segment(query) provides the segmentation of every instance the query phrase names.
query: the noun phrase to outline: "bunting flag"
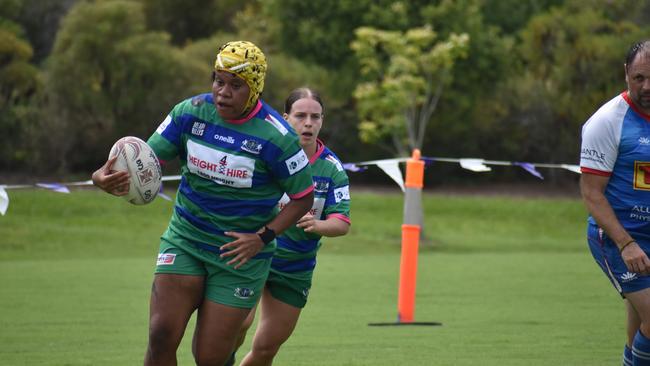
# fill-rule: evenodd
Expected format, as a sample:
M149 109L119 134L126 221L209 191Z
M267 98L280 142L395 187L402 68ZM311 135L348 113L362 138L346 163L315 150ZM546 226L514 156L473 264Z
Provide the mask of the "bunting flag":
M8 194L4 188L4 186L0 186L0 214L5 215L8 208L9 202Z
M393 160L394 161L387 161L377 162L376 165L382 170L391 178L396 182L404 193L405 189L403 177L397 161Z
M56 183L37 183L36 185L39 187L48 189L61 193L70 193L68 187L62 184Z
M477 158L454 158L432 157L421 157L427 167L431 166L435 162L442 162L457 163L464 169L479 173L482 172L488 172L492 170L491 165L504 166L517 166L523 169L530 174L540 179L544 179L542 175L536 168L564 169L579 174L581 174L579 165L563 164L531 163L525 162L494 161ZM404 180L399 164L406 162L410 158L394 158L388 159L349 163L344 163L343 168L348 171L357 173L366 171L371 166L376 166L397 183L401 190L405 192ZM88 186L93 184L91 180L85 181L63 183L38 183L34 185L25 184L17 185L0 185L0 215L5 215L9 205L9 198L6 190L38 187L61 193L70 193L69 186ZM163 176L161 181L177 181L181 179L181 175L175 175L171 176ZM158 195L165 200L172 201L171 197L165 194L161 184L161 189Z
M491 171L491 168L485 165L484 164L485 160L481 159L477 159L463 158L465 159L460 159L460 161L459 162L462 168L475 172L484 172Z

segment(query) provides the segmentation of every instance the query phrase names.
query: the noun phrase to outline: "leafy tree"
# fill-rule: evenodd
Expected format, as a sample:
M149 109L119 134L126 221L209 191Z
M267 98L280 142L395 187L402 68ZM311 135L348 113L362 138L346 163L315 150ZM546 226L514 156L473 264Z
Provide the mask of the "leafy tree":
M566 5L533 17L522 33L522 43L518 48L525 67L519 74L515 74L496 93L492 103L483 105L486 114L485 129L502 132L502 140L512 147L516 145L523 158L552 162L575 162L578 155L581 126L597 108L625 88L623 67L625 51L635 41L643 38L649 31L623 19L615 19L607 13L609 9L587 6L583 2L569 1Z
M565 0L529 0L525 1L517 0L485 0L481 7L486 24L497 26L506 34L513 34L526 26L530 18L545 11L554 6L559 6L563 4Z
M144 9L149 29L170 33L174 44L181 45L187 42L209 37L216 32L230 32L234 30L233 22L238 11L242 10L249 1L230 0L189 1L167 0L141 0L144 5Z
M356 31L356 39L351 46L359 60L362 74L367 81L359 84L354 94L358 102L357 108L362 121L360 125L361 139L366 142L376 141L385 136L390 136L395 150L402 156L407 155L410 150L416 148L421 149L427 124L435 110L443 89L450 81L449 75L456 59L464 56L470 38L465 34L453 34L445 41L436 42L436 35L430 27L415 28L404 33L396 31L386 31L363 27Z
M194 61L184 58L180 51L170 46L168 34L149 32L145 29L144 15L141 4L130 1L105 1L95 3L79 2L65 18L57 35L54 50L47 64L47 74L44 127L49 135L41 137L44 156L61 156L61 165L53 167L62 170L87 170L95 167L104 160L111 144L121 136L132 135L147 138L173 105L197 90L197 86L191 84L194 74L204 72Z
M19 36L20 29L18 25L6 21L0 24L0 130L4 133L0 134L0 169L14 168L24 163L29 156L29 148L24 143L26 134L29 129L29 123L33 120L34 110L31 104L34 97L40 88L40 78L38 70L29 63L33 53L31 45Z

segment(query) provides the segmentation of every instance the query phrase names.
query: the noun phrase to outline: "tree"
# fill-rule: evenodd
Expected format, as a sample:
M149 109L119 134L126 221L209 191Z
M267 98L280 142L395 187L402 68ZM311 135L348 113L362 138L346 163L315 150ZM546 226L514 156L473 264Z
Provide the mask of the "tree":
M92 169L105 159L109 148L117 138L127 135L133 135L146 139L174 104L209 84L209 72L199 75L206 83L199 85L193 83L198 74L206 71L196 61L183 57L181 51L170 46L168 34L149 32L145 29L144 15L141 4L131 1L105 1L96 3L79 2L64 19L57 36L53 52L48 61L44 106L43 130L48 133L40 138L43 156L58 156L57 162L50 162L50 169L79 171Z
M170 33L172 42L177 45L183 45L188 42L206 38L216 32L230 32L234 31L233 19L238 11L242 10L249 1L233 0L183 1L172 0L141 0L144 5L144 9L149 30L162 31Z
M33 50L30 44L20 37L21 29L17 24L6 21L0 24L0 131L0 169L11 169L24 164L30 154L29 147L24 143L26 134L29 129L29 123L33 120L35 110L31 104L34 97L39 91L41 84L38 69L29 63L33 54Z
M581 126L598 107L625 88L623 63L626 51L633 42L646 37L648 31L623 18L616 19L615 14L623 15L608 8L585 5L583 1L568 1L565 6L534 16L521 33L522 42L517 48L524 67L497 90L491 104L483 104L485 115L484 131L490 130L501 135L501 143L519 152L521 159L539 160L556 163L577 161Z
M367 27L360 27L355 33L356 37L351 46L358 59L365 82L360 83L355 90L354 95L357 100L358 113L362 121L360 125L360 136L363 141L372 142L387 136L391 137L393 146L400 156L406 156L411 149L421 149L427 125L435 110L445 85L450 83L450 71L457 59L465 56L469 40L467 34L451 34L446 41L436 41L436 33L429 27L415 28L405 32L379 30Z

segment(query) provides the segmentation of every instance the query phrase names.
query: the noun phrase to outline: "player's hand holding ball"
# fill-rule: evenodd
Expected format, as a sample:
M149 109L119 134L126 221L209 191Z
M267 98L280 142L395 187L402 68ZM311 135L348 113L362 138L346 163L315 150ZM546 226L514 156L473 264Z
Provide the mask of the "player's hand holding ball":
M153 201L160 189L161 183L161 169L160 164L153 150L142 140L136 137L130 136L119 139L113 146L109 154L109 158L105 164L92 174L93 184L110 194L123 197L129 202L136 205L142 205Z

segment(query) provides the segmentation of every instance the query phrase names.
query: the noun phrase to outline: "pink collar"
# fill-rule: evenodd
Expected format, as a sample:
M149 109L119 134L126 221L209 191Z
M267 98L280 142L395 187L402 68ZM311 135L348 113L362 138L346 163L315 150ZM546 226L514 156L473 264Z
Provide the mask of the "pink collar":
M244 117L240 119L232 120L224 120L228 123L237 124L242 124L246 122L256 115L262 107L262 103L258 100L256 106L249 114Z
M321 140L317 139L317 149L314 155L313 154L309 161L310 164L314 164L314 163L324 151L325 146Z

